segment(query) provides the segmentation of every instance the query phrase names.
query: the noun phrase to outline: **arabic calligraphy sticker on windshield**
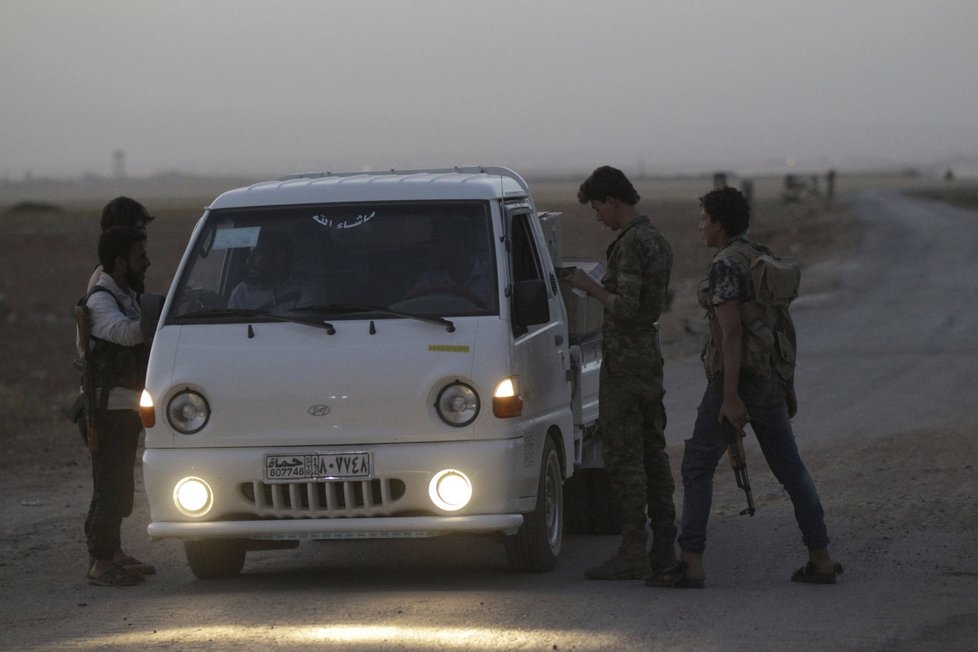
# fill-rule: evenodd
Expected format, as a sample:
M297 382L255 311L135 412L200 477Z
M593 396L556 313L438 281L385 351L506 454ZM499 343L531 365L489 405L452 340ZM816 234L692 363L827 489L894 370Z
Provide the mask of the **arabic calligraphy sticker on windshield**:
M334 229L341 230L355 228L364 225L376 216L376 211L373 211L368 214L364 212L353 217L335 218L322 213L312 216L312 219L319 224Z

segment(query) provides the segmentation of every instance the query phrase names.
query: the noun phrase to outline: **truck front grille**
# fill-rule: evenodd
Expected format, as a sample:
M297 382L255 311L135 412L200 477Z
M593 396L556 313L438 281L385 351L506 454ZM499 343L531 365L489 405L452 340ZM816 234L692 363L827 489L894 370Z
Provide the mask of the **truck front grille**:
M405 493L405 482L395 479L375 479L366 481L326 481L302 483L268 484L262 482L242 483L240 489L242 496L255 507L255 513L260 516L282 518L321 518L386 516L395 512L395 504Z

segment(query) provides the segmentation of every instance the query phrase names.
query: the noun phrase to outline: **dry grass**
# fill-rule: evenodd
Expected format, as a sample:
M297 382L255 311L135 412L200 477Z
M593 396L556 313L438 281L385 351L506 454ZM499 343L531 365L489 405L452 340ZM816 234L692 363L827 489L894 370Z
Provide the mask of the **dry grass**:
M935 187L922 189L913 191L913 194L930 199L936 200L971 209L978 209L978 186L947 185L943 187Z

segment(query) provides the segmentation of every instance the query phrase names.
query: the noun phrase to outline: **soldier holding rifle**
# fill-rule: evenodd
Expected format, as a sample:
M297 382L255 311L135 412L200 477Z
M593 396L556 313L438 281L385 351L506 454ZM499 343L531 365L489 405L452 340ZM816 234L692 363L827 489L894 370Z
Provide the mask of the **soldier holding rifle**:
M711 506L714 472L723 454L729 447L738 481L747 493L749 514L753 509L741 446L745 426L750 423L770 468L789 494L810 559L790 577L797 582L833 584L843 568L830 557L822 505L812 479L800 457L789 420L798 410L793 384L795 332L785 303L783 309L774 303L763 303L751 272L759 258L778 261L767 248L746 238L751 210L744 195L731 187L710 191L701 198L700 232L705 245L718 249L698 293L701 305L706 311L710 326L703 354L708 382L691 438L686 441L681 471L685 490L679 542L681 554L678 564L650 576L645 583L651 586L702 588L705 577L703 558L706 542L706 528ZM794 280L794 293L797 289L797 275Z
M138 411L139 395L144 385L148 347L140 330L139 294L149 264L145 232L126 226L113 226L102 232L98 245L98 254L102 269L79 314L79 342L87 378L85 427L93 465L93 494L84 527L91 561L87 579L92 585L125 586L138 583L144 575L154 573L156 568L133 558L122 550L120 529L122 520L130 515L133 507L135 454L142 425Z

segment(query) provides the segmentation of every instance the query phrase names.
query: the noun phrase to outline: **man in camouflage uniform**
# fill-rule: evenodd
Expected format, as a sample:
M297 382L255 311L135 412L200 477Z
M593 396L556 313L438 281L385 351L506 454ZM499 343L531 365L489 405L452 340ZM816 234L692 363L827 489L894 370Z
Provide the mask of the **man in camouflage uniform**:
M589 203L599 222L620 234L607 250L607 272L599 284L577 269L569 282L600 301L604 306L603 353L599 388L601 441L604 464L608 472L613 496L619 503L618 515L623 539L617 553L604 563L585 572L588 579L638 579L674 564L676 535L673 480L665 445L664 433L666 418L663 402L663 364L656 323L665 306L673 258L670 245L659 230L634 208L640 197L622 171L606 166L598 168L581 186L577 196L581 204ZM646 514L653 533L651 551L647 553Z

